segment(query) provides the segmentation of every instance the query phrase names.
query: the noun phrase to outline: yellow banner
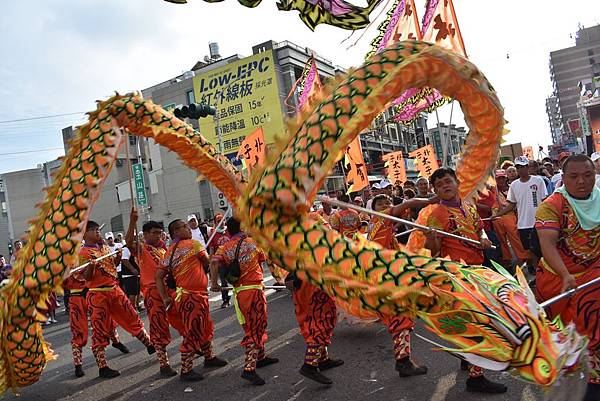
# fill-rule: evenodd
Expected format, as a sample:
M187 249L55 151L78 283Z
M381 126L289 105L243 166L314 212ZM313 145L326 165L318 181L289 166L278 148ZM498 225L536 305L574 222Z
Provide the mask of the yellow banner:
M269 50L228 64L222 67L197 75L193 79L193 86L196 103L205 103L216 107L222 135L223 153L227 154L232 153L236 154L244 139L258 128L262 126L265 141L269 144L273 143L276 134L282 135L284 131L284 126L273 52ZM213 117L199 118L200 133L208 140L216 146L218 145L217 131Z

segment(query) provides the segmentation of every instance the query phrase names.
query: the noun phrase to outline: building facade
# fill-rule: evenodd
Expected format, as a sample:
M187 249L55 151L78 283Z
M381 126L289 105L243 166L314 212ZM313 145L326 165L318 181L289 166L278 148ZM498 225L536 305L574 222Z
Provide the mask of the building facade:
M446 165L452 168L456 168L459 156L463 149L466 142L467 132L464 127L458 127L454 124L447 125L443 123L439 123L433 128L429 129L429 134L427 140L427 144L432 144L437 157L443 164L444 150L444 146L446 149ZM443 142L445 139L445 147Z
M600 25L588 28L582 28L577 32L575 46L551 52L549 64L551 80L553 85L553 97L558 98L558 106L559 116L548 114L549 120L559 117L562 124L562 133L557 143L572 142L572 134L569 129L569 121L580 119L577 104L580 98L582 87L591 84L600 74Z
M252 56L244 57L237 54L223 58L211 46L211 54L180 75L142 90L142 95L168 110L193 103L206 103L217 108L216 116L187 121L237 165L236 155L244 137L259 127L263 128L267 144L273 143L275 137L286 135L284 121L295 116L298 106L299 90L292 91L310 57L314 57L321 81L325 82L345 70L312 50L287 41L281 42L267 41L252 47ZM101 191L89 218L105 225L104 231L125 232L132 201L128 170L132 164L141 164L147 205L140 208L141 220L155 220L166 225L175 218L184 218L192 212L201 220L229 210L229 206L221 193L202 176L185 166L176 155L152 140L131 136L129 140L129 154L121 147L117 160ZM60 168L61 162L57 160L48 162L36 169L5 174L1 177L4 189L0 195L6 197L6 230L0 216L0 239L2 246L23 236L27 230L26 222L37 213L33 206L43 199L42 188L50 184L52 172ZM369 167L369 174L381 175L385 172L381 156L386 153L401 150L406 154L427 143L427 121L422 118L408 128L395 122L389 109L376 119L370 128L360 136L364 158ZM324 185L327 191L344 189L344 173L338 165ZM73 127L65 127L61 133L66 153L74 134Z

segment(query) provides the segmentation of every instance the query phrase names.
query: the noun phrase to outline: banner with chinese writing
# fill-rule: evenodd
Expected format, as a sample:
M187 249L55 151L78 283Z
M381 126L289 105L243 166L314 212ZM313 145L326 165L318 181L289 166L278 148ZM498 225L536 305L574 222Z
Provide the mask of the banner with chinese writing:
M368 175L361 149L360 140L358 136L346 147L344 166L345 165L348 170L346 180L347 184L351 184L348 189L347 193L358 191L369 185Z
M422 26L422 37L423 41L431 42L454 52L466 58L467 56L462 36L458 24L453 5L452 0L428 0Z
M266 155L266 148L263 129L260 127L244 139L237 154L238 159L242 160L249 173L251 173L253 167L254 167L258 164L262 164Z
M222 136L223 152L227 154L236 154L245 137L254 132L258 127L262 127L264 131L264 137L267 144L273 143L275 135L284 133L284 122L282 113L273 50L268 50L209 71L205 73L200 73L193 78L194 97L197 103L205 103L216 107ZM213 117L199 119L200 132L207 140L216 145L218 141L217 130Z
M534 160L533 147L531 146L526 146L524 147L523 148L523 155L525 155L528 159L529 160Z
M433 174L433 172L439 168L439 165L435 153L431 144L420 148L408 154L410 157L414 158L417 164L417 168L419 171L419 175L428 178Z
M382 158L385 162L385 166L387 167L387 174L390 181L395 184L399 181L402 183L407 180L406 170L402 151L398 151L383 155Z

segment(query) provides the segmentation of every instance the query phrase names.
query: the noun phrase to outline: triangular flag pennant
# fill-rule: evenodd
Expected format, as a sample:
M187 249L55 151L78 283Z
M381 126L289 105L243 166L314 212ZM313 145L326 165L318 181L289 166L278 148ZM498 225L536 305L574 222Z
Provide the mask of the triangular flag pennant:
M262 127L259 127L251 134L244 139L237 153L237 158L241 160L250 175L252 168L264 161L266 154L266 146L264 138L264 133Z
M367 54L366 59L368 59L373 55L379 53L388 47L392 46L396 43L403 40L421 40L421 33L415 6L413 0L396 0L388 12L385 20L379 25L378 29L379 33L371 42L371 51Z
M347 184L351 184L347 192L348 193L360 190L369 185L368 175L361 149L360 140L358 136L346 147L344 165L349 166L346 179Z
M287 102L296 93L298 93L298 106L296 110L297 113L310 106L311 100L319 91L323 87L319 76L315 58L313 54L308 60L304 67L302 74L298 80L293 85L284 102L290 109L295 107Z
M428 0L422 26L422 36L424 41L432 42L447 49L451 50L466 58L467 56L462 36L459 27L452 0Z

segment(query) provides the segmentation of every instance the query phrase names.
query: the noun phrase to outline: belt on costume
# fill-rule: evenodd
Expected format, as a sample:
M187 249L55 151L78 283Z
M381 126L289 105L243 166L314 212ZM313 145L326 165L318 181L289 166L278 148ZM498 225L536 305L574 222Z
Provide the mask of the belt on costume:
M237 298L237 293L247 290L251 290L255 289L262 290L264 285L258 284L256 285L248 285L236 287L233 288L233 294L234 306L238 322L242 325L246 324L245 318L239 306Z
M541 260L541 264L544 269L549 272L553 274L558 276L558 275L550 266L545 260L543 257ZM585 271L581 271L583 272L573 273L569 272L572 276L577 277L576 278L581 276L587 272Z
M69 291L69 295L70 297L77 296L84 296L85 292L86 294L88 290L87 288L82 288L84 289L73 289Z
M107 292L115 289L117 287L114 285L110 286L104 286L93 288L89 288L89 291L96 292Z
M179 302L184 294L196 294L205 295L206 293L205 291L199 290L188 290L181 287L177 287L175 291L175 302Z

